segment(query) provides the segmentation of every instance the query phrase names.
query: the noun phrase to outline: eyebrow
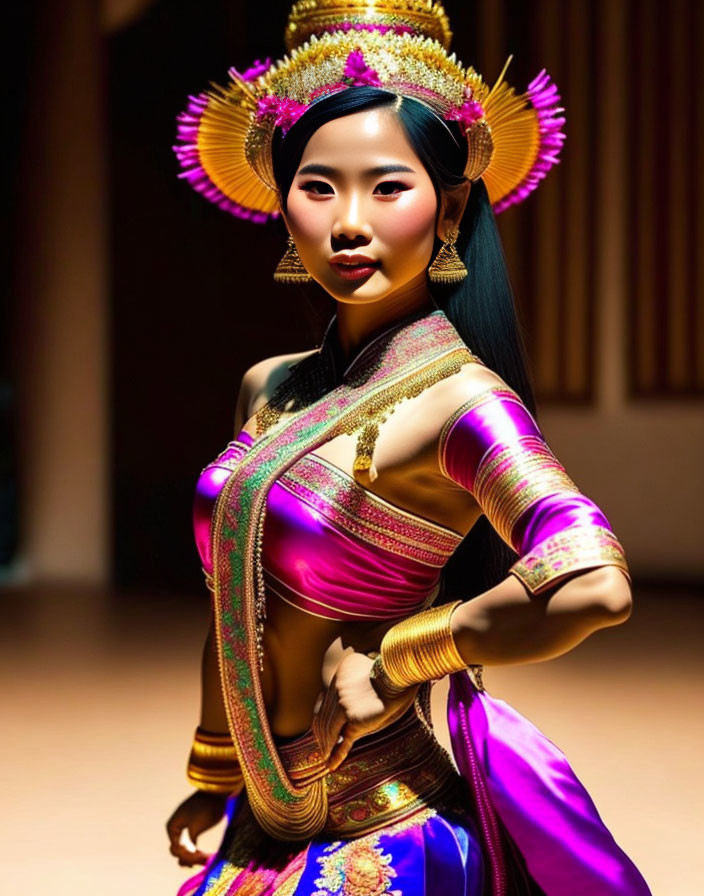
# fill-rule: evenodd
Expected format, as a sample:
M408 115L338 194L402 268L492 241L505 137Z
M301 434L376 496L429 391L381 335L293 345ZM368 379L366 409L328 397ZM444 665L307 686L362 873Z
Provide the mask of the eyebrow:
M390 164L373 167L362 173L366 176L378 176L393 173L415 173L414 169L404 165L396 164ZM340 173L339 169L325 165L312 163L305 166L297 172L298 175L313 174L318 174L323 176L332 177Z

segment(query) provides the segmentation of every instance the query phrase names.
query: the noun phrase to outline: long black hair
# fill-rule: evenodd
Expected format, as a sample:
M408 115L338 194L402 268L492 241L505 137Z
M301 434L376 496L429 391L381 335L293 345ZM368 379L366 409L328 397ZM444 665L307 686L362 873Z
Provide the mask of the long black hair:
M534 395L527 367L527 358L501 243L485 185L480 180L473 183L460 227L457 249L468 271L467 277L459 283L446 286L430 285L435 300L470 349L518 393L531 412L536 413ZM377 107L392 107L410 143L429 175L439 201L440 195L465 181L464 171L467 158L467 145L458 122L442 120L424 103L377 88L360 86L346 89L318 100L300 117L283 138L277 128L273 146L274 173L285 212L288 193L308 140L326 122L351 114ZM502 580L516 555L499 537L485 518L481 517L445 567L443 593L437 602L481 592ZM441 243L436 239L435 251Z

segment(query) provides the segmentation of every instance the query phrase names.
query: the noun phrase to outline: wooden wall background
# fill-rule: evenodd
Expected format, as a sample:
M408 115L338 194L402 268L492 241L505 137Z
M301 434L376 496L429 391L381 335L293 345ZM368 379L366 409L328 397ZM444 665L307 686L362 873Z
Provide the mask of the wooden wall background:
M634 142L628 182L629 230L629 366L631 395L640 397L703 395L704 391L704 238L702 211L704 203L704 100L700 90L702 37L704 33L704 6L700 3L675 0L669 5L647 0L636 5L638 14L633 16L628 70L630 77L628 130Z
M704 308L702 208L704 204L703 159L704 105L698 87L698 62L704 48L704 6L687 0L678 0L668 5L652 0L536 0L530 4L511 0L475 4L447 2L460 58L472 62L488 83L494 82L508 54L515 54L507 79L521 91L543 66L557 83L567 114L567 136L562 162L523 206L505 212L499 219L531 358L538 397L543 402L592 403L595 398L595 357L601 350L594 321L600 298L596 292L610 208L596 206L605 167L616 164L622 169L626 213L619 222L626 274L620 290L625 313L626 392L630 399L704 396ZM609 59L606 50L616 34L621 43ZM613 128L614 108L626 119Z

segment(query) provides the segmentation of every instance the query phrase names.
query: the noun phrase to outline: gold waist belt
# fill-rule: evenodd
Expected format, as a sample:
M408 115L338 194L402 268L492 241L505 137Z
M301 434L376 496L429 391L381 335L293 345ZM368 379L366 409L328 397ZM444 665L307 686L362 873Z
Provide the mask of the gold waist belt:
M414 705L399 719L383 729L357 741L344 761L335 771L326 775L328 798L328 816L324 831L336 837L356 837L411 818L421 813L457 805L461 781L448 755L419 716ZM301 785L321 777L324 766L318 745L311 730L295 740L278 746L279 755L292 781Z

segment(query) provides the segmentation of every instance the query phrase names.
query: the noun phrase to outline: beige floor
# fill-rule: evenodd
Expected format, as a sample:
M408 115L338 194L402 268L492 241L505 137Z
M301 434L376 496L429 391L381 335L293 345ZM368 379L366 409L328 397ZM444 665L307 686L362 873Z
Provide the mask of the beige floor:
M172 896L187 873L168 855L163 827L166 817L187 791L183 767L197 713L197 666L207 610L204 597L176 601L167 596L111 597L63 588L38 592L6 591L2 596L0 686L5 703L0 762L2 785L0 890L4 893L99 894L103 896ZM702 896L704 892L704 783L701 746L704 736L702 705L704 596L666 588L656 591L636 590L636 611L627 625L598 633L565 658L534 666L492 668L485 675L489 690L516 706L566 752L619 843L640 867L656 896ZM217 830L205 842L212 849L217 844Z

